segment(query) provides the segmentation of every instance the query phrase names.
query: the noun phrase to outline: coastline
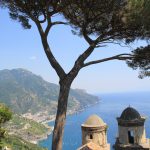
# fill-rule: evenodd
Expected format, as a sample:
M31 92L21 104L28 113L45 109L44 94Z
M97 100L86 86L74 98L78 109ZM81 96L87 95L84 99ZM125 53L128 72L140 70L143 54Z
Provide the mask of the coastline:
M82 112L86 109L90 107L94 106L100 103L102 101L99 99L100 100L92 104L79 108L73 109L75 110L68 110L67 115L67 116L76 114ZM55 115L51 115L51 119L47 119L41 122L42 124L47 125L50 127L51 127L53 126L49 126L48 123L55 121L56 116Z
M52 133L53 129L51 126L52 130L51 128L47 133L42 136L38 138L33 140L34 141L30 141L31 143L39 145L39 142L44 140L48 138L48 136Z
M51 132L47 133L47 136L44 137L36 141L36 144L40 144L38 143L48 138L48 136L52 134L54 127L55 126L50 126L48 123L55 121L55 118L57 117L53 116L53 117L50 118L52 119L48 119L42 122L41 123L47 127L48 127L52 128ZM67 112L67 116L74 115L82 112L88 108L96 105L100 103L102 101L99 99L100 100L96 102L96 103L88 105L79 109L77 109L71 110Z

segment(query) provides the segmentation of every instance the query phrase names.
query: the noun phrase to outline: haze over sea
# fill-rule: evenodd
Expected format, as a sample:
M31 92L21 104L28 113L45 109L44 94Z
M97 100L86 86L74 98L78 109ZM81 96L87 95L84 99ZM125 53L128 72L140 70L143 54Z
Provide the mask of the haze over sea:
M75 150L79 147L81 146L81 136L82 138L81 131L81 124L84 123L89 116L93 114L97 114L99 116L107 123L108 127L108 131L107 133L108 137L108 141L111 145L112 148L113 143L114 145L116 134L117 136L117 124L116 117L120 116L123 110L130 105L132 107L133 107L139 111L141 115L143 115L147 117L147 119L145 123L147 137L150 137L150 92L135 92L133 93L124 93L104 94L99 94L100 99L100 103L96 105L87 108L83 111L73 115L67 116L67 119L65 129L63 144L63 150ZM40 142L40 145L45 147L49 150L51 150L51 145L52 135L50 135L47 139ZM49 125L53 125L55 123L50 121Z

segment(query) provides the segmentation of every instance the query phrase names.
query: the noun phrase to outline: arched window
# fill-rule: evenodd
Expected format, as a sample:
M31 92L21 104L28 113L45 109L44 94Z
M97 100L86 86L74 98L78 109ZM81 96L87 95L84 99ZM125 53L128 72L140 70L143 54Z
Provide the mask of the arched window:
M129 130L128 133L128 140L130 144L134 144L134 132Z
M90 139L93 139L93 135L91 133L90 135Z

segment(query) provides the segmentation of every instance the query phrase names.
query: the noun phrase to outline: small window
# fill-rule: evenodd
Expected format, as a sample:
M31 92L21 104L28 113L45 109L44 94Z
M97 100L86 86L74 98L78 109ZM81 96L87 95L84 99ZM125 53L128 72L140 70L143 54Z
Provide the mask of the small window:
M128 140L130 144L134 144L134 132L132 131L128 131Z
M91 133L90 135L90 139L93 139L93 135Z

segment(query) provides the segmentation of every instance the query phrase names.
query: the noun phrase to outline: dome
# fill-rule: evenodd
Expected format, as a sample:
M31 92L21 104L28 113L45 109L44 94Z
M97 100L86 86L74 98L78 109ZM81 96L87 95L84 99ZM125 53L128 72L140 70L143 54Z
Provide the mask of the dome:
M122 113L120 117L120 119L124 120L128 120L131 121L129 120L141 119L141 117L138 111L135 109L131 107L127 107Z
M95 115L92 115L85 121L84 126L92 126L90 127L95 126L103 126L105 123L103 121L99 116Z

